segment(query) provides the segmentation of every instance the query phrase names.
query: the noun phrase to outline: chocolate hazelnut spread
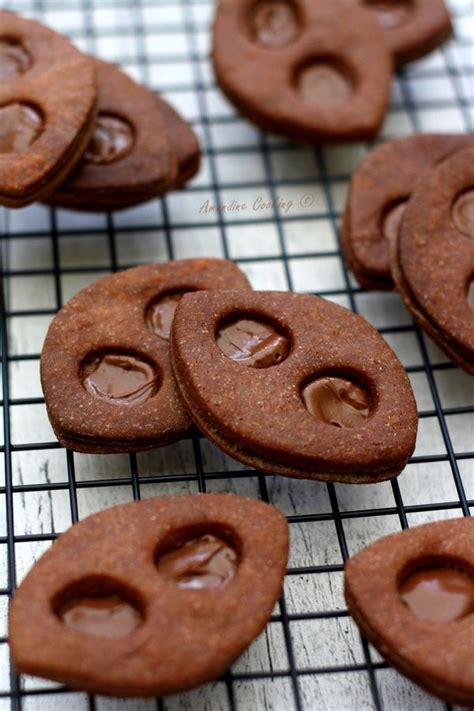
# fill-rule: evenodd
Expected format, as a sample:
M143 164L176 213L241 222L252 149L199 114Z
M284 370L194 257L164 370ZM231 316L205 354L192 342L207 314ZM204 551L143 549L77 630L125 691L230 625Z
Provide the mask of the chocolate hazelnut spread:
M453 212L452 214L454 223L458 230L467 236L474 238L474 189L471 189L460 196L456 201L453 207Z
M262 45L269 48L277 48L282 47L288 44L294 39L298 32L298 19L293 5L291 2L279 0L261 0L256 6L253 12L253 28L255 39Z
M367 393L350 381L339 378L325 377L314 381L305 387L302 394L304 402L309 412L322 421L340 428L347 428L361 426L369 415L369 402Z
M132 149L134 142L134 136L133 131L129 123L120 117L106 114L99 114L96 120L96 124L93 136L84 155L85 160L92 163L103 164L111 163L119 160L125 157Z
M427 569L417 571L408 577L403 583L400 589L400 596L416 617L420 619L432 622L448 622L456 620L474 612L474 578L462 571L454 568L443 568Z
M2 38L0 40L0 80L3 81L23 74L31 65L31 60L29 55L19 42L12 39Z
M0 153L19 153L27 149L38 137L41 132L43 124L43 120L39 112L29 105L20 103L12 103L0 108Z
M174 580L179 588L200 590L220 588L227 584L235 575L237 564L237 553L225 542L212 535L205 535L199 538L189 541L177 549L162 556L159 560L157 566L160 573Z
M319 61L303 68L300 72L297 83L300 92L304 100L310 104L324 105L329 106L343 105L350 100L353 89L352 84L348 76L335 65L327 62Z
M169 337L174 316L177 306L184 292L179 292L166 295L163 298L151 305L148 311L146 319L148 327L151 331L165 340L169 340Z
M108 354L95 358L87 363L83 370L83 386L93 395L116 404L132 405L146 401L156 393L158 388L158 377L150 364L134 356L118 354Z
M90 596L74 598L63 606L57 613L65 625L82 633L101 637L118 638L130 634L142 621L141 616L133 606L118 596L99 597Z
M283 361L289 353L290 346L288 340L270 325L249 319L242 319L231 323L220 330L217 339L218 346L228 358L253 368L267 368Z

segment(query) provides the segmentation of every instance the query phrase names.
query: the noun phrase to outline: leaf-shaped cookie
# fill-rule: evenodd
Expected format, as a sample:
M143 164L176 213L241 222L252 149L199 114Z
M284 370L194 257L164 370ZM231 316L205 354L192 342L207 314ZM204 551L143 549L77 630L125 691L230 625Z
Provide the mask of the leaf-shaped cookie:
M288 555L288 528L285 518L275 508L258 501L225 494L210 494L157 498L115 507L89 517L63 534L30 571L14 596L9 619L9 642L17 671L50 678L79 689L120 696L152 696L170 694L196 686L219 677L264 628L279 596Z

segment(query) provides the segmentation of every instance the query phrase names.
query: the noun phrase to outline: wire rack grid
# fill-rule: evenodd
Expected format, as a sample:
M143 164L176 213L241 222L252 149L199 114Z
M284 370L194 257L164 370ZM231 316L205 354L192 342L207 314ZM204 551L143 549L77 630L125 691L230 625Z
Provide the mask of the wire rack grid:
M37 205L18 211L1 210L1 408L3 419L0 448L0 710L48 711L203 710L213 711L385 709L427 711L450 708L403 679L362 639L347 613L341 594L344 559L379 536L430 520L469 515L474 503L473 380L454 367L413 323L396 294L363 293L349 275L339 250L338 227L350 175L370 145L308 149L262 134L238 117L216 87L209 60L209 30L214 7L212 0L19 0L0 2L0 7L35 17L70 35L80 48L121 64L135 78L165 95L194 126L202 141L204 159L201 173L186 190L118 214L80 215ZM80 288L107 273L146 262L204 255L232 258L246 271L255 288L316 293L363 314L378 328L399 355L410 376L420 409L420 431L415 455L399 480L374 486L354 487L287 480L246 469L222 454L206 440L198 437L152 453L103 457L74 454L59 447L50 428L39 383L39 355L46 329L58 308ZM284 591L266 630L223 678L196 691L161 700L119 700L77 693L43 680L17 676L9 661L7 633L8 601L24 574L61 532L86 515L121 502L163 494L227 490L272 502L289 516L292 546ZM394 81L392 103L381 137L386 138L418 131L470 131L474 121L474 3L470 0L450 0L456 23L456 40L399 73Z

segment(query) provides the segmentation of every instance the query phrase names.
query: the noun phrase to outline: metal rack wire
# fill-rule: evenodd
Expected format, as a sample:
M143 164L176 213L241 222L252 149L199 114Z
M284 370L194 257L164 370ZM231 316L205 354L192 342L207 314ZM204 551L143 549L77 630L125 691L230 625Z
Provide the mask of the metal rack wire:
M436 709L445 707L389 672L389 667L351 626L339 592L344 560L371 536L371 521L379 532L399 529L430 518L469 515L474 503L474 457L472 431L474 396L472 382L447 361L411 321L394 295L366 294L356 287L341 257L337 233L344 192L352 169L367 146L337 149L301 149L249 128L218 95L209 67L206 44L213 0L15 0L0 2L0 7L35 16L70 34L80 47L120 63L142 82L161 91L191 119L201 137L205 159L202 174L186 190L140 209L90 218L39 207L1 214L1 354L3 433L0 448L0 711L66 709L266 709ZM37 374L42 337L48 322L78 287L105 274L142 262L200 254L230 257L248 272L256 287L309 291L336 301L370 318L399 353L418 391L423 441L401 479L361 493L338 486L284 481L236 465L198 437L158 453L109 459L111 469L98 459L61 450L48 429ZM279 506L288 514L295 549L303 551L291 559L283 594L260 647L217 682L198 693L150 702L119 702L73 693L59 686L18 677L8 661L6 621L8 600L25 570L61 530L92 510L140 497L188 491L231 490L258 496ZM399 73L384 136L421 130L472 131L474 119L474 3L469 0L451 0L458 26L457 39L431 57ZM244 210L206 212L203 206L229 204L233 199L251 204ZM436 472L437 482L424 491L428 466ZM347 636L348 644L334 642L333 632ZM252 205L255 199L270 203L261 210Z

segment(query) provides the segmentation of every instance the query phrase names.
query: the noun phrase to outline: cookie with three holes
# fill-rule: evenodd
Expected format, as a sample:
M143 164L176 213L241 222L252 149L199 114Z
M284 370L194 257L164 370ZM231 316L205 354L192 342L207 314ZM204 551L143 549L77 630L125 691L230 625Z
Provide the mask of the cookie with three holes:
M171 331L171 361L179 389L194 422L217 446L239 461L261 470L290 477L357 483L377 482L397 476L403 469L414 450L417 428L417 409L408 377L394 353L375 329L362 318L339 306L316 297L290 293L226 291L215 295L210 292L185 295L178 306ZM196 325L191 332L188 323Z
M274 506L228 494L206 494L156 498L114 507L87 518L64 533L33 567L15 594L9 615L9 642L16 671L45 677L78 689L117 696L162 696L189 689L218 678L265 628L280 594L288 556L288 526L285 518Z
M396 669L429 692L453 704L471 707L474 703L474 520L468 517L426 524L376 541L351 558L345 565L345 595L349 611L364 635Z
M77 169L46 202L52 206L89 211L115 210L126 208L161 195L193 176L199 166L199 144L190 127L162 100L134 81L114 65L98 60L94 60L97 73L98 89L98 113L93 137Z
M352 0L332 0L328 2L313 2L309 0L220 0L214 25L213 60L218 83L229 99L243 115L262 128L303 142L318 143L326 141L361 140L374 137L381 125L388 104L393 62L385 37L372 13Z
M468 135L418 134L383 143L370 152L357 169L352 177L341 230L342 247L347 261L361 286L368 289L393 289L394 285L390 269L389 240L397 238L398 232L407 203L419 183L423 183L426 173L458 150L474 147L474 138Z
M414 193L406 209L397 240L393 242L391 249L391 270L396 285L409 311L418 323L448 356L453 361L470 373L474 373L474 148L457 152L427 174Z
M245 276L232 262L216 259L194 259L134 268L104 278L82 290L60 310L49 328L41 356L41 379L48 415L57 438L63 446L82 452L103 453L140 451L166 445L190 434L191 422L176 388L169 360L168 337L176 306L185 292L206 289L251 289ZM188 328L195 328L191 321Z
M355 0L373 12L381 28L384 32L388 45L393 53L398 66L418 59L441 45L451 36L453 31L451 17L444 0Z
M13 208L18 208L40 199L54 190L67 176L79 160L90 139L93 130L96 107L96 81L93 61L79 52L67 39L37 22L23 18L7 11L0 11L0 204Z

